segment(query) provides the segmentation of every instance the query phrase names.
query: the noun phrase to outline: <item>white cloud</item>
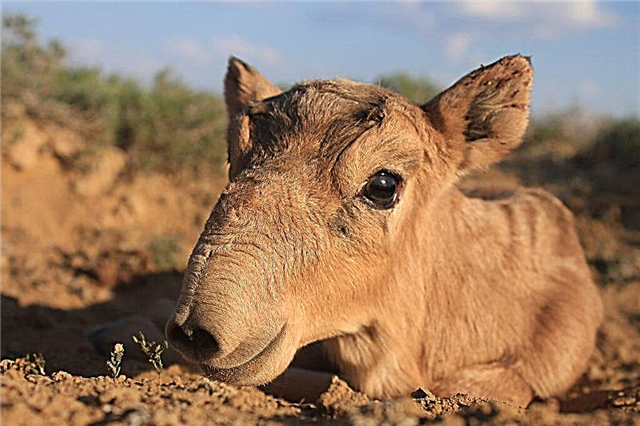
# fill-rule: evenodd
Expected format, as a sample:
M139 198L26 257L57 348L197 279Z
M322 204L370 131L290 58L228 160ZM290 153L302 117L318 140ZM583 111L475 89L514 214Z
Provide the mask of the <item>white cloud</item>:
M224 0L221 2L228 3L232 3L235 5L251 10L261 11L268 10L276 10L279 8L287 7L286 4L278 2L263 0L250 1L244 0Z
M603 9L602 4L594 0L548 2L542 1L522 2L494 0L490 1L473 1L461 3L459 9L463 14L476 19L491 21L500 21L506 23L517 23L522 25L522 30L538 38L554 38L570 30L578 30L607 27L611 27L619 21L616 15Z
M82 63L94 64L98 62L101 62L108 53L108 48L104 43L98 40L90 39L85 39L71 45L71 54L72 60Z
M522 5L518 3L514 2L488 1L468 1L460 4L463 12L469 15L481 18L493 20L509 20L520 19L522 16Z
M69 56L71 63L78 65L87 66L98 67L107 72L117 72L136 77L145 82L151 81L156 72L162 68L163 63L159 60L151 57L144 52L128 49L116 48L104 41L93 39L84 39L79 41L68 43L69 47Z
M235 55L252 62L258 62L267 65L280 65L282 61L282 57L279 51L275 48L270 46L255 44L238 36L227 36L213 39L210 43L204 43L194 39L188 38L181 38L170 40L167 45L170 51L174 54L192 63L202 66L209 66L214 63L218 62L225 61L229 55Z
M593 1L582 1L563 3L567 10L566 13L566 17L571 24L577 27L607 27L617 23L617 16L601 9L599 4L592 0Z
M220 55L235 55L246 59L250 61L261 62L273 66L280 65L282 61L281 53L275 48L270 46L255 44L248 41L236 35L226 37L216 38L213 43L214 52Z
M403 26L407 23L417 30L426 31L431 31L436 27L437 23L436 16L433 15L430 10L424 8L424 3L420 0L411 0L397 3L399 7L391 11L391 13L387 13L383 16L379 16L379 21L385 21L394 20L398 23L401 22Z
M407 0L403 1L399 1L398 4L401 7L408 10L419 10L421 1L419 0Z
M168 43L169 50L173 53L199 65L206 65L213 61L212 55L203 47L201 43L196 40L187 38L177 38L179 39L170 40Z
M591 101L595 100L598 96L600 92L599 86L594 80L590 79L584 79L580 84L579 89L581 97L586 101Z
M455 33L450 37L446 43L445 50L446 56L448 60L455 63L459 62L468 50L471 40L470 34L466 33Z
M146 82L151 80L166 64L164 64L159 60L148 57L136 57L130 61L128 67L123 64L121 68L126 70L129 68L135 75L140 77Z

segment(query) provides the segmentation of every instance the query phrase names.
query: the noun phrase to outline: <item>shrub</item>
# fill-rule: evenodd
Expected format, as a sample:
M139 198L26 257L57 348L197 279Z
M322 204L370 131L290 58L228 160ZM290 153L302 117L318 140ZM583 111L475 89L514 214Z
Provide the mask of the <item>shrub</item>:
M598 135L592 151L596 160L609 160L628 167L640 167L640 120L636 117L629 117L623 119L613 120L602 128Z
M416 104L420 105L427 102L440 92L440 88L428 78L422 77L415 77L403 72L382 75L378 79L378 84L383 87L390 89L406 97Z
M2 19L2 50L1 73L1 94L3 99L20 97L25 92L37 92L48 96L51 92L57 72L66 53L63 47L59 42L54 40L46 46L39 44L35 30L36 21L20 14L16 15L5 13Z
M44 118L63 123L86 136L87 151L91 152L91 146L106 144L117 146L127 152L129 169L135 171L170 173L220 171L226 159L226 113L222 96L189 88L167 70L158 73L151 88L146 88L136 81L116 75L106 76L100 69L66 64L66 49L56 40L44 46L39 42L35 30L36 22L23 15L5 14L3 18L2 71L1 93L3 101L12 100L24 104L27 112L35 118Z
M527 131L524 137L524 141L526 145L530 145L548 142L560 141L569 144L578 148L584 148L593 144L597 135L603 124L604 118L599 116L595 116L586 112L579 107L574 106L562 111L548 114L541 116L531 118Z

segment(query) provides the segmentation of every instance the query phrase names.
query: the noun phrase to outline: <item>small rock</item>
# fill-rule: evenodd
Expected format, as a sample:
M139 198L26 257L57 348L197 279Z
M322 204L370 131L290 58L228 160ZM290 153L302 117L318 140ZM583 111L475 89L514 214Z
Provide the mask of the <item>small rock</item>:
M623 396L613 400L611 404L618 407L623 406L631 406L635 404L636 402L636 398L632 396Z
M142 407L139 407L125 416L126 423L130 426L136 426L150 423L151 417L147 410Z
M2 372L6 371L10 369L14 366L15 362L14 360L7 359L3 359L5 360L0 361L0 371Z
M334 375L329 389L322 394L318 400L318 406L328 414L334 417L340 417L353 414L359 411L359 408L369 403L369 399L366 395L351 389L347 383Z
M57 382L60 381L67 380L72 378L72 375L64 371L60 371L53 373L51 376L52 379Z
M434 396L432 393L421 388L418 388L418 389L411 393L411 397L415 399L430 398Z

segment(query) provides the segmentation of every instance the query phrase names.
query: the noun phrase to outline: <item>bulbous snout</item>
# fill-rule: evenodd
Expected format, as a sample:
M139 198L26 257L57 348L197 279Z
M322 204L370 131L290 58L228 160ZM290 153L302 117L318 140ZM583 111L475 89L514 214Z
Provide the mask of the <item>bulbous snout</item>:
M212 369L227 370L254 365L276 346L291 338L291 332L287 331L287 318L291 317L287 303L288 296L282 291L284 278L283 269L289 270L288 260L283 256L281 228L293 229L288 222L284 225L288 216L278 211L266 210L266 206L283 206L282 194L273 192L267 181L256 183L256 177L230 184L216 204L192 253L183 280L183 287L174 313L165 327L166 336L170 344L188 360ZM265 201L265 197L278 199L271 202Z
M198 300L194 301L186 309L179 304L177 309L166 324L165 333L170 344L189 361L205 365L224 368L229 368L246 361L248 356L253 355L251 351L252 345L260 345L263 336L269 340L271 331L269 326L260 327L260 310L243 309L243 300L237 296L226 295L214 301Z
M190 309L188 316L173 314L165 326L165 334L170 344L187 360L208 367L219 369L231 369L245 364L257 357L267 348L282 336L286 323L282 315L272 315L273 311L267 316L261 315L264 311L243 312L235 311L220 312L207 304L197 304Z
M165 327L165 335L170 344L187 360L204 366L221 369L233 368L243 364L255 357L278 336L285 323L284 305L277 302L266 290L267 286L250 285L246 282L223 277L212 261L211 262L203 267L203 277L193 284L191 270L185 274L185 287L173 315L169 319Z

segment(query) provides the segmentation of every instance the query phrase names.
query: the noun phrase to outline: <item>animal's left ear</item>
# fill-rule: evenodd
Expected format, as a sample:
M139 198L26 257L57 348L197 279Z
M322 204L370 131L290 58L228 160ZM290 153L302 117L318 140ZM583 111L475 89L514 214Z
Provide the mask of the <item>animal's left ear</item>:
M500 160L510 151L520 144L528 122L530 95L533 77L533 71L529 58L518 55L503 58L488 66L480 68L468 74L422 107L435 129L442 133L450 148L457 152L453 156L459 158L459 168L462 172L486 167Z

